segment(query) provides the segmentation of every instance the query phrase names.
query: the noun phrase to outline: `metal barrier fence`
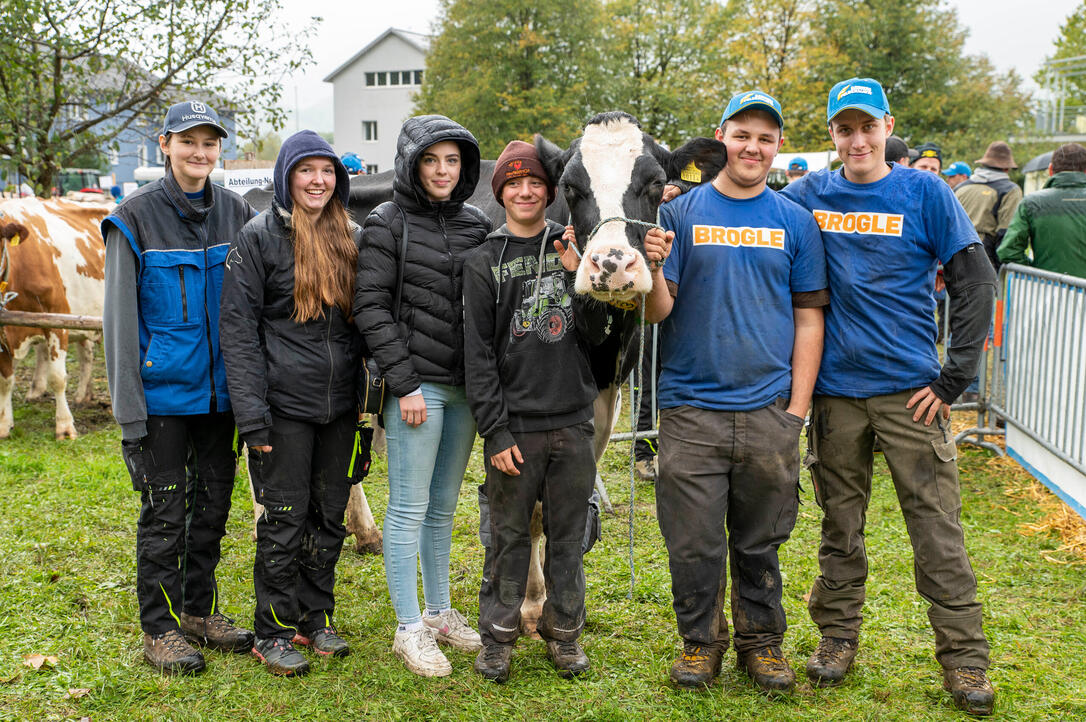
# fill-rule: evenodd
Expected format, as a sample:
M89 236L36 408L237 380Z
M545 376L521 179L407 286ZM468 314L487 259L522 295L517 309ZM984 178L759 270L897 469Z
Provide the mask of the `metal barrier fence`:
M984 438L991 435L1006 435L1007 453L1086 518L1086 279L1054 273L1012 263L1001 268L997 297L993 344L987 345L980 362L978 403L957 405L953 408L978 410L977 427L959 433L957 441L979 445L1002 453L1001 448ZM1007 429L993 427L994 418L1002 419Z

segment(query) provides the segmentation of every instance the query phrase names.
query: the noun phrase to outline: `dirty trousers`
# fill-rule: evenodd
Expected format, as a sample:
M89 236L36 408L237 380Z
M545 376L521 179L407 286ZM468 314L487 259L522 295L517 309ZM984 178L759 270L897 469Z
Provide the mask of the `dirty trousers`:
M585 620L585 581L582 562L582 548L596 469L592 443L594 434L592 421L548 431L512 432L524 460L518 476L509 476L496 469L487 461L485 489L490 509L490 547L479 595L480 604L479 627L484 644L512 644L517 639L529 570L531 551L530 522L536 501L541 499L543 528L546 540L543 568L546 596L537 631L544 639L570 641L580 636Z
M860 630L868 570L864 527L871 492L874 436L878 436L890 472L914 552L914 574L917 592L929 603L928 616L936 636L936 658L944 668L988 667L989 647L982 629L982 607L976 600L976 580L966 552L960 518L961 503L954 439L941 415L930 427L912 420L913 411L905 408L913 390L865 399L816 396L813 405L807 464L811 470L816 500L824 512L819 557L821 573L815 580L807 608L824 636L857 640Z
M256 599L255 632L259 638L281 637L290 638L297 632L305 635L333 623L335 569L346 533L343 521L351 486L347 473L353 452L357 415L353 410L324 425L272 415L271 452L249 452L249 468L256 500L264 506L264 513L258 518L254 578Z
M794 528L798 507L799 436L804 420L785 412L786 400L779 399L768 407L751 411L717 411L685 406L661 410L659 455L660 467L656 488L658 521L668 550L673 599L679 633L684 639L702 643L729 643L728 624L722 608L726 586L725 563L730 557L731 605L736 650L741 654L766 645L779 645L787 626L783 605L778 550Z
M234 420L230 412L186 416L150 416L147 421L147 435L143 442L148 468L148 482L141 492L141 508L137 528L137 590L141 627L145 633L155 635L179 628L180 613L203 617L219 611L215 570L220 558L220 546L229 513L237 459L233 448Z

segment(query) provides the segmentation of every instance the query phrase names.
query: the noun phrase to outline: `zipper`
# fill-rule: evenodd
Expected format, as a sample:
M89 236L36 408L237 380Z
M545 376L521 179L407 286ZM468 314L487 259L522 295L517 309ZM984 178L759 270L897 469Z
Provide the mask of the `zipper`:
M188 317L187 294L184 273L184 266L178 266L178 270L181 294L183 314L183 322L188 322Z
M329 365L328 376L327 396L326 417L325 423L331 422L332 400L332 387L334 371L330 337L333 308L328 308L326 313L327 319L325 339Z
M208 234L206 223L202 223L204 260L203 279L205 335L208 349L209 361L210 401L210 413L215 413L217 409L217 398L215 378L215 357L213 349L207 298L208 290Z

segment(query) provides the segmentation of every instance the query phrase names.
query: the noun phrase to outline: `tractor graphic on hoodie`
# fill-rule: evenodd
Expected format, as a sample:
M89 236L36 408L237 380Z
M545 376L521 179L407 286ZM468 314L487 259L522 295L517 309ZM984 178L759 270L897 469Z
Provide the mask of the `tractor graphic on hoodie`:
M567 329L573 318L570 295L566 288L564 278L560 272L541 276L538 282L534 276L523 280L521 307L514 311L511 323L512 343L516 343L532 331L544 343L555 343L565 336Z

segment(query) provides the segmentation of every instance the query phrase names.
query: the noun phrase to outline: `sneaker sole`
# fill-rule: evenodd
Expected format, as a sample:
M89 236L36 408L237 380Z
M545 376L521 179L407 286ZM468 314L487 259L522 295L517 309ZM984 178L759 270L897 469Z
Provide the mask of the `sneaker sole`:
M273 665L269 663L263 655L259 653L254 646L251 650L251 654L257 658L260 662L264 664L273 675L286 677L303 676L309 671L308 665L297 669L290 669Z
M407 669L417 675L425 677L441 677L450 676L452 673L451 663L447 670L443 669L435 670L419 666L410 661L400 652L394 650L396 655L404 664Z

